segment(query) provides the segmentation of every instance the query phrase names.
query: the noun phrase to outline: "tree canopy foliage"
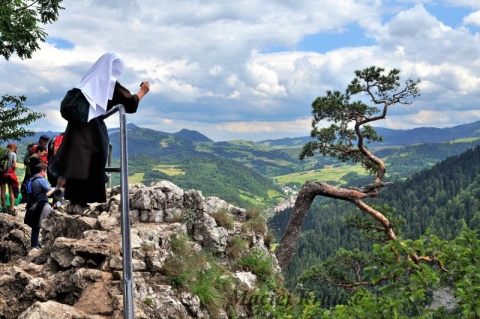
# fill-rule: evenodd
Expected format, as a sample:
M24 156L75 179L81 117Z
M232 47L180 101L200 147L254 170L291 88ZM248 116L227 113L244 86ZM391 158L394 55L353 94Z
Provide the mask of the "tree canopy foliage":
M389 107L396 104L411 104L413 99L419 95L418 80L409 79L405 82L405 86L401 88L399 70L393 69L384 75L384 69L372 66L363 70L354 71L356 76L351 82L344 93L337 91L327 91L325 96L318 97L312 104L312 111L313 115L311 137L318 139L305 144L300 154L301 159L315 155L316 150L322 155L334 157L344 162L348 161L359 162L368 170L379 175L377 177L382 178L384 173L378 170L382 165L368 150L365 146L365 141L373 142L382 141L382 137L377 135L376 131L367 124L385 118ZM352 96L364 93L373 105L365 104L362 100L352 101ZM322 128L318 127L322 121L329 121L332 125ZM383 105L382 109L377 108L377 105Z
M40 25L51 23L57 20L59 15L59 10L65 9L59 5L64 0L37 0L33 1L11 0L3 0L0 6L0 53L7 61L15 53L22 59L31 58L33 53L39 49L39 42L45 42L47 34ZM23 95L18 97L9 95L3 95L0 100L0 142L11 140L19 140L24 137L34 135L33 131L27 130L24 126L29 124L46 115L45 114L32 111L23 105L27 98Z
M0 143L11 140L19 140L26 136L32 136L35 132L26 129L24 125L29 125L38 119L45 116L45 114L32 111L23 105L26 99L26 96L14 97L16 96L5 95L0 101Z
M3 0L0 9L0 54L7 60L15 53L22 59L32 57L33 52L39 49L39 42L45 42L47 34L39 25L52 23L58 20L59 11L63 9L60 5L63 0L37 0L33 1L11 0Z

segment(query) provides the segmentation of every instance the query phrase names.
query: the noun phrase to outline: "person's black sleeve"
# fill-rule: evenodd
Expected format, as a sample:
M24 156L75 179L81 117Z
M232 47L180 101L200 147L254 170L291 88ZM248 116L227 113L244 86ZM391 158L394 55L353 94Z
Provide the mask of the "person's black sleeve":
M117 81L115 85L113 96L111 100L109 100L107 109L111 109L114 106L120 104L124 105L125 109L127 113L134 113L138 110L139 100L137 94L132 94L129 90L124 87Z

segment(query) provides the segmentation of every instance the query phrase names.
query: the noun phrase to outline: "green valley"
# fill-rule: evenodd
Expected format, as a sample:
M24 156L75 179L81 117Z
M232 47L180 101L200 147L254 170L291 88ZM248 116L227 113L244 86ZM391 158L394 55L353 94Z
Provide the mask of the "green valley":
M241 140L214 142L197 132L186 130L173 134L142 128L132 124L128 124L128 146L130 183L143 183L148 184L165 178L184 188L194 188L202 191L205 196L217 196L237 205L258 205L264 208L271 207L287 197L281 191L281 185L301 187L305 181L319 180L338 185L349 183L360 185L369 183L372 179L365 171L355 165L320 156L299 160L299 154L302 146L309 138L294 138L256 142ZM371 145L372 150L388 165L387 176L390 180L404 179L450 156L456 155L480 143L477 133L480 129L480 121L449 130L462 133L456 138L437 143L419 143L412 145L389 143ZM113 159L112 166L119 166L119 129L110 129L109 133L113 149ZM58 134L53 132L39 132L32 138L18 142L19 158L22 158L27 144L36 140L42 133L52 137ZM388 131L392 140L405 142L400 136L409 136L407 131ZM112 185L119 184L119 174L112 174ZM433 130L430 140L438 140L438 130ZM454 133L448 133L449 139Z

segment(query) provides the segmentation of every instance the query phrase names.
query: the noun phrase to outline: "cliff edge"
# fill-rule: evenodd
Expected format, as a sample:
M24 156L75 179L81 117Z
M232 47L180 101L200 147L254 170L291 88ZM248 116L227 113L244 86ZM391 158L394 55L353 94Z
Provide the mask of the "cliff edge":
M257 212L235 207L216 197L203 197L201 191L181 189L167 180L148 186L138 184L129 186L129 198L133 268L133 293L136 318L252 318L252 304L244 301L258 293L259 286L271 277L281 281L282 276L275 258L269 248L269 237L264 218ZM17 207L18 217L0 213L0 318L12 319L48 318L52 319L81 318L88 319L123 318L123 297L120 195L118 188L111 190L106 203L91 205L95 213L85 216L68 214L60 208L53 211L44 221L40 238L43 249L30 250L30 227L23 223L25 208L21 205Z

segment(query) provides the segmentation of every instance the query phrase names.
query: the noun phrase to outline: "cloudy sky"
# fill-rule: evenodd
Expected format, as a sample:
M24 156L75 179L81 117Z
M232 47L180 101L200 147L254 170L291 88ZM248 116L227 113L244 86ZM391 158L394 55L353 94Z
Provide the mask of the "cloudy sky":
M151 81L151 91L142 101L138 112L128 117L130 123L166 132L176 132L183 128L199 131L215 141L246 139L256 141L273 138L309 136L311 121L311 102L329 90L343 90L353 78L355 70L371 66L401 69L404 80L410 77L421 79L421 95L413 105L390 108L389 118L375 125L397 129L420 127L448 127L480 120L480 0L174 0L64 0L59 22L44 27L50 37L29 61L12 57L8 62L0 58L0 94L26 94L28 107L46 113L47 117L31 126L37 130L63 131L67 123L59 116L59 104L68 89L76 85L91 65L106 51L116 51L124 57L127 69L118 80L133 92L137 92L140 82L146 80ZM116 117L107 122L109 127L119 127Z

